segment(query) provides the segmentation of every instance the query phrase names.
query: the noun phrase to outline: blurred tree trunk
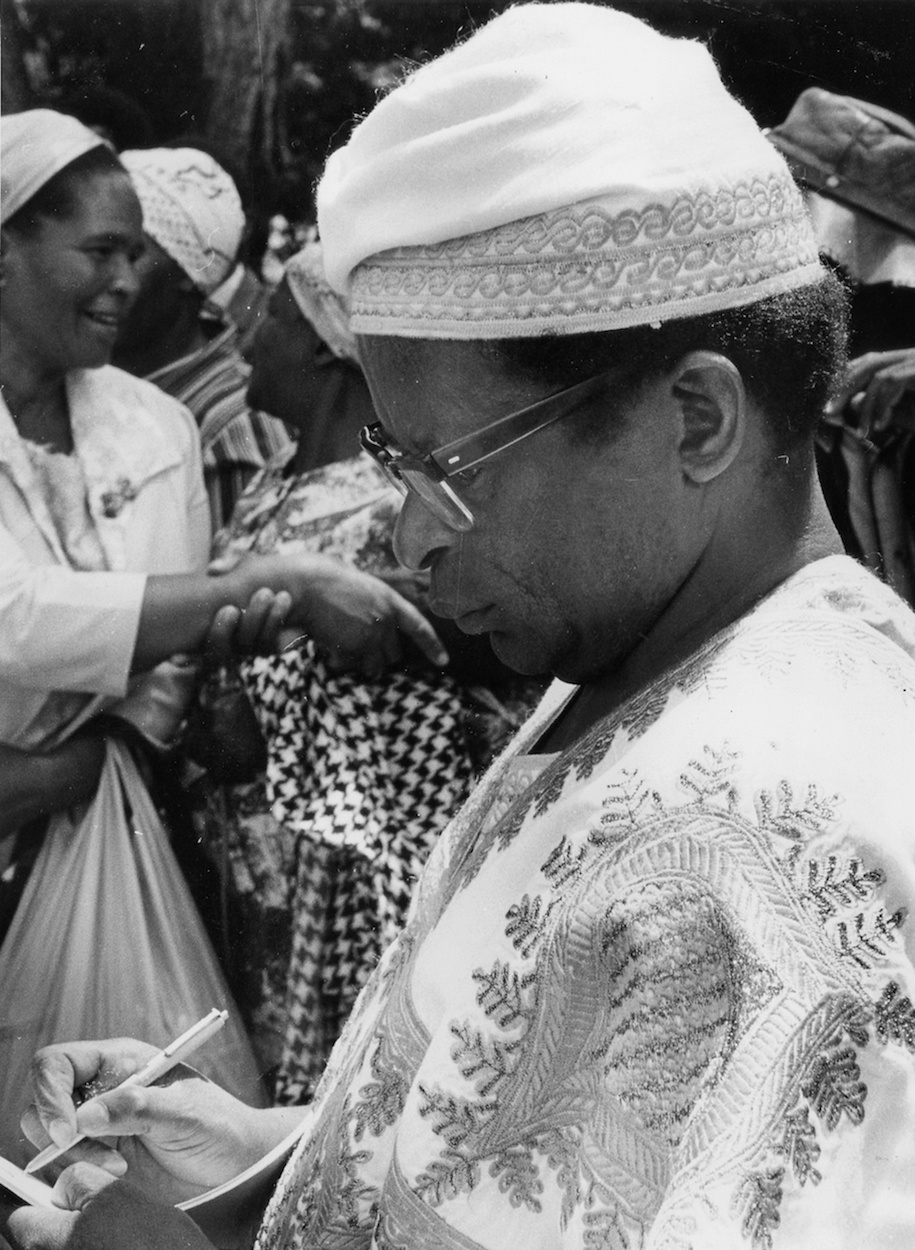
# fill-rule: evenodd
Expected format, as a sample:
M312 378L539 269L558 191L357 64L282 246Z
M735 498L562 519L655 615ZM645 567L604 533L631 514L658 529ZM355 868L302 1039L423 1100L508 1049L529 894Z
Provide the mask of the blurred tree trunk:
M13 0L0 0L0 46L2 50L2 98L0 102L0 109L3 113L20 111L29 107L33 100L24 61L22 33L19 19Z
M207 91L207 107L204 131L238 167L250 172L271 168L274 145L275 108L282 49L286 41L291 0L201 0L200 13L203 54L203 70Z

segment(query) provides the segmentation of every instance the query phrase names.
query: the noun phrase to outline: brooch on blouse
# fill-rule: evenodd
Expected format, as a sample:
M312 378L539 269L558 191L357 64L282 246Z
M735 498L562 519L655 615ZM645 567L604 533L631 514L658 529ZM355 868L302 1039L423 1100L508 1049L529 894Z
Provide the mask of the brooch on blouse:
M136 498L139 490L125 477L121 477L118 481L115 489L103 492L100 498L102 513L106 518L115 518L120 514L126 504Z

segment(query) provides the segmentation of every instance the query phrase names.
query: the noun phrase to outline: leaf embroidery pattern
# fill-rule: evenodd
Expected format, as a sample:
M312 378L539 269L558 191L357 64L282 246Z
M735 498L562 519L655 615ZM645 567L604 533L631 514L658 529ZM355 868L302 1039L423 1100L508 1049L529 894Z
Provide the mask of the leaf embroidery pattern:
M360 1216L359 1204L370 1200L373 1204L376 1200L376 1192L373 1186L366 1184L360 1179L358 1169L368 1163L371 1158L371 1151L358 1151L354 1152L341 1152L339 1162L346 1179L339 1189L336 1196L339 1212L349 1227L357 1230L363 1226L363 1220Z
M472 977L480 987L477 996L477 1002L502 1030L508 1030L528 1021L530 1012L526 1002L527 992L536 982L536 974L520 975L504 963L496 962L489 972L477 968Z
M583 1221L585 1231L583 1243L586 1250L633 1250L632 1243L621 1225L617 1209L605 1209L600 1211L586 1212Z
M451 1025L451 1031L457 1042L452 1048L451 1056L464 1079L475 1081L478 1093L484 1098L488 1097L513 1069L512 1056L521 1044L520 1039L506 1042L498 1039L486 1039L481 1032L466 1025Z
M525 1207L537 1214L542 1209L539 1197L544 1188L532 1157L533 1140L503 1148L495 1157L489 1167L489 1174L498 1181L500 1191L508 1195L510 1204L516 1208Z
M520 903L511 905L507 913L506 935L511 941L516 950L525 958L529 957L542 938L548 917L555 905L555 900L544 906L542 897L538 895L532 899L525 893Z
M802 1087L802 1092L825 1125L830 1131L836 1128L844 1112L853 1124L858 1125L864 1120L864 1104L867 1092L866 1084L861 1083L856 1051L849 1047L845 1047L820 1056L815 1062L811 1076Z
M497 834L497 842L499 850L506 850L511 846L530 810L531 801L522 802L513 814L499 823Z
M360 1097L353 1109L354 1139L359 1142L365 1133L378 1137L389 1127L393 1126L402 1114L408 1089L406 1078L398 1069L383 1064L382 1053L385 1042L381 1037L371 1059L371 1070L373 1079L365 1083L360 1092Z
M569 845L567 838L563 835L542 866L543 875L548 879L553 889L558 891L571 881L580 875L583 864L587 856L587 847L580 847L574 852Z
M424 1200L434 1207L440 1205L445 1201L471 1192L479 1180L479 1167L476 1161L467 1159L452 1150L445 1150L440 1157L431 1163L417 1178L414 1191Z
M567 1225L576 1207L582 1200L582 1192L580 1157L580 1131L572 1128L560 1129L554 1128L545 1133L540 1143L540 1148L544 1152L549 1166L554 1170L557 1182L562 1192L561 1222L564 1229Z
M537 796L535 804L535 815L542 816L559 797L572 767L572 761L569 760L556 769Z
M785 1168L779 1167L748 1176L745 1180L738 1200L743 1212L741 1221L743 1234L748 1238L754 1250L772 1250L772 1230L777 1227L780 1220L779 1208L782 1200L782 1185Z
M827 857L825 869L816 859L808 861L805 895L813 901L821 919L829 918L841 908L851 906L866 899L885 881L885 875L877 868L865 872L859 859L853 858L843 865L837 856L831 855Z
M804 1106L786 1116L784 1136L777 1152L784 1156L802 1187L808 1180L815 1185L821 1180L821 1175L815 1166L821 1152L814 1126L810 1123L808 1107Z
M612 784L602 804L603 812L600 818L600 829L590 832L589 839L593 845L600 846L621 840L631 832L638 822L653 814L660 814L662 807L661 796L655 791L649 790L637 773L621 768L621 781Z
M840 956L851 959L862 968L870 968L874 962L885 957L887 953L887 947L895 944L895 931L903 922L905 915L901 910L888 916L882 906L869 922L862 912L855 916L852 928L844 920L837 923L838 948Z
M574 757L558 769L538 795L535 809L538 816L542 815L560 796L566 780L572 770L579 781L588 779L609 751L617 734L625 731L632 740L641 736L658 720L674 690L689 695L707 681L715 659L727 646L734 631L732 627L710 641L702 650L647 689L634 696L619 712L584 738Z
M907 996L902 996L899 985L892 980L885 988L876 1006L874 1019L876 1035L883 1044L890 1040L905 1045L909 1051L915 1052L915 1007Z
M495 1099L484 1102L472 1102L466 1099L449 1096L420 1085L419 1090L423 1100L420 1106L420 1115L424 1118L431 1118L434 1131L448 1142L451 1153L488 1123L495 1111L497 1105Z
M729 809L733 809L737 801L737 793L732 781L733 766L738 756L726 747L719 752L707 746L704 749L704 758L690 761L686 771L679 778L681 787L688 792L693 794L696 801L705 803L724 796Z
M784 781L779 784L775 793L765 790L761 791L756 798L757 817L760 830L779 836L793 842L805 842L835 819L835 810L839 800L835 795L821 799L816 785L810 784L803 799L796 801L792 788L788 782Z

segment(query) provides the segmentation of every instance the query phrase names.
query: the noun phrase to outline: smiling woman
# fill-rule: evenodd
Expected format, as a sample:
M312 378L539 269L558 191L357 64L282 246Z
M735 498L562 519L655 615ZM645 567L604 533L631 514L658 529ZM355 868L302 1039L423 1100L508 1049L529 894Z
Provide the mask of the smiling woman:
M98 146L52 178L45 201L53 207L49 215L30 202L6 223L8 243L4 259L7 292L4 298L4 331L21 357L30 361L32 376L53 379L73 368L97 367L108 363L117 331L138 289L132 267L143 250L141 209L126 174L108 148ZM66 413L56 404L45 415L55 421L66 441Z
M0 808L0 937L11 927L0 949L6 1029L0 1062L0 1150L16 1156L23 1070L34 1040L51 1039L55 1019L67 1018L67 1002L39 995L64 957L95 960L112 984L95 1009L100 1027L110 1015L110 999L131 1001L121 978L136 968L98 950L85 951L73 926L64 934L64 950L46 949L49 898L64 887L61 853L67 845L101 872L91 843L101 835L108 855L117 854L128 826L122 797L121 819L91 820L108 755L118 750L134 800L134 819L157 861L156 886L204 944L193 957L191 998L166 975L174 1012L171 1021L158 1020L148 976L134 986L140 1012L125 1008L124 1021L148 1018L175 1031L183 1011L205 1012L210 1002L192 1000L221 980L161 830L138 813L144 789L134 756L123 749L129 722L97 719L126 680L134 645L129 602L144 590L145 572L186 575L200 569L207 556L209 535L194 426L181 408L155 390L107 366L118 330L137 293L134 266L143 249L141 210L127 174L108 147L74 120L44 111L4 118L0 411ZM166 743L176 727L195 668L173 661L134 683L131 712L150 737ZM239 1027L216 1067L239 1089L257 1094L257 1071ZM129 854L120 867L127 893L142 879ZM73 897L93 897L101 881L68 880ZM92 917L105 946L104 908L95 903ZM142 947L145 920L137 914L133 946ZM88 997L88 985L75 985L68 993Z

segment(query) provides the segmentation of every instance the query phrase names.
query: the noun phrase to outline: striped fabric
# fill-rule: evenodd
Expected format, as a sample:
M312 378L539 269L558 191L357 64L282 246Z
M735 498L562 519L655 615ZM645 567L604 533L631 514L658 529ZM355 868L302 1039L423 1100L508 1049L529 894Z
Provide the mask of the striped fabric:
M236 501L250 480L277 453L291 447L291 440L284 424L280 420L248 407L246 393L250 369L239 353L236 328L207 311L202 319L206 331L214 334L204 348L173 361L148 375L148 379L188 407L197 421L202 444L204 472L214 534L229 520Z

